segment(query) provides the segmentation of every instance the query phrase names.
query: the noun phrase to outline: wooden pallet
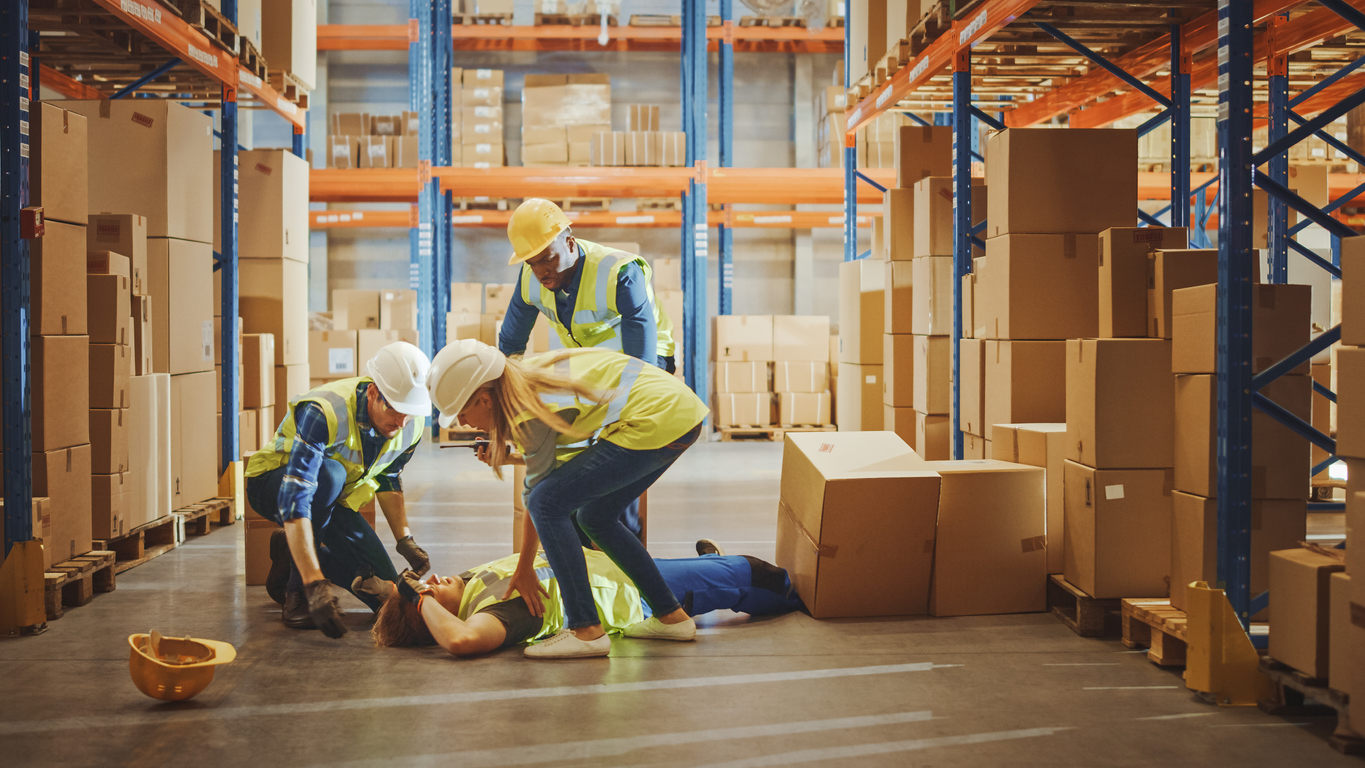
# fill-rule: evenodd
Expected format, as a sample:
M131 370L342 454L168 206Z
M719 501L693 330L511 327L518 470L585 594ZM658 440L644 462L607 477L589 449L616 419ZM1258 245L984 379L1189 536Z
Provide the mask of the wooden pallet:
M117 560L115 568L116 573L120 573L150 560L174 549L183 541L182 519L173 513L138 527L123 536L93 542L96 547L114 552Z
M1365 754L1365 740L1350 729L1349 707L1350 695L1327 687L1326 681L1308 675L1267 657L1261 657L1260 670L1271 681L1274 691L1271 697L1258 702L1258 707L1267 714L1279 717L1292 717L1336 715L1337 727L1327 742L1340 753L1351 755Z
M841 16L829 16L826 21L826 26L833 28L843 28L845 25L845 17Z
M947 3L940 3L923 16L912 30L908 39L909 46L908 53L908 60L918 56L940 37L951 29L953 19L952 12Z
M453 14L453 23L459 25L512 25L513 14Z
M629 26L652 27L682 27L681 15L643 14L629 16ZM707 27L718 27L723 25L719 16L707 16Z
M534 14L534 24L538 26L600 26L602 14ZM619 26L619 17L613 15L607 15L607 26Z
M214 498L197 504L193 504L174 512L173 515L180 517L181 528L185 535L205 535L211 532L213 525L222 526L230 525L236 522L233 500L228 498Z
M1047 582L1047 604L1051 613L1074 632L1083 637L1112 637L1120 634L1119 603L1118 599L1104 599L1092 597L1070 583L1060 574L1052 574Z
M464 211L481 210L487 210L506 211L510 208L507 199L485 199L481 200L474 198L459 198L454 203L458 210Z
M284 99L295 104L302 109L308 109L309 93L307 88L291 74L283 70L269 70L268 75L268 80L271 86L276 89Z
M681 200L678 198L639 198L637 201L637 210L641 212L670 211L681 211Z
M551 200L565 211L610 211L612 202L612 198L565 198Z
M238 49L239 32L237 25L229 21L217 8L202 0L168 0L167 4L192 27L197 29L219 47L235 56Z
M252 42L242 37L239 42L240 49L239 60L242 67L263 81L268 81L268 66L266 61Z
M739 19L739 26L744 27L807 27L805 17L789 16L744 16Z
M787 432L832 432L837 431L837 427L830 425L807 426L801 425L781 425L777 426L744 426L718 427L721 442L750 441L766 441L781 442Z
M45 588L44 597L47 621L57 620L63 616L66 608L82 606L90 602L96 592L112 592L116 586L115 552L96 550L53 566L45 572L44 583ZM26 634L39 634L43 629L27 628Z
M1184 666L1186 662L1186 613L1171 606L1169 599L1141 598L1126 598L1121 600L1122 644L1130 649L1148 648L1148 659L1159 666Z

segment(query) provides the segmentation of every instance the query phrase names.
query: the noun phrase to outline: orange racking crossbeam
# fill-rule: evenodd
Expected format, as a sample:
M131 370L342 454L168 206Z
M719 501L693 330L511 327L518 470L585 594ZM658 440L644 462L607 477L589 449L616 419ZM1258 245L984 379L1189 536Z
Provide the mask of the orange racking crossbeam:
M348 25L326 24L317 26L317 47L318 51L331 50L408 50L410 43L409 25Z
M677 50L681 43L681 27L645 27L617 26L608 28L610 40L605 47L596 43L601 28L594 26L545 25L541 26L469 25L453 25L452 32L454 48L461 50L580 50L599 51L644 50L666 51ZM733 27L734 49L739 52L836 53L843 51L843 34L840 28L827 28L817 32L798 27ZM410 29L405 25L320 25L318 29L318 50L408 50ZM707 28L713 51L724 33L722 27Z
M711 226L723 225L738 228L778 228L787 229L842 228L842 214L838 212L786 211L762 212L737 212L711 211L708 216ZM681 212L668 210L628 211L566 211L576 228L675 228L682 225ZM409 228L413 225L411 213L402 211L332 211L310 213L313 229L358 228ZM455 228L505 228L511 216L511 211L472 210L453 212L452 223ZM869 227L873 217L860 215L857 226Z
M417 169L363 169L349 170L327 169L312 169L310 173L310 201L338 203L345 202L416 202L421 188L420 178Z
M38 80L40 85L70 99L87 100L95 100L108 98L106 94L82 82L73 79L58 71L39 63L38 70Z

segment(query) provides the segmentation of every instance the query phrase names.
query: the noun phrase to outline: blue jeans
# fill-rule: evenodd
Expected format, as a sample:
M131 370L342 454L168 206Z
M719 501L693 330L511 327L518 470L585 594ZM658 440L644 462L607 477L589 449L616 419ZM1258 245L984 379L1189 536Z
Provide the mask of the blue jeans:
M337 502L345 485L346 470L339 462L326 458L320 465L310 517L320 566L324 576L332 583L350 591L352 581L366 565L380 578L396 582L398 575L378 535L360 514ZM246 495L253 509L259 514L282 524L278 504L279 490L286 468L282 467L246 480ZM378 611L381 602L370 594L351 592L373 610ZM298 586L296 568L291 581L291 588Z
M803 609L803 604L793 589L787 571L757 559L741 556L704 555L692 558L666 559L655 558L654 562L676 598L690 615L697 616L716 610L727 609L754 615L778 614Z
M645 451L631 450L602 439L545 477L527 496L527 508L559 585L566 612L566 628L575 629L601 624L594 601L583 552L574 524L575 512L579 528L634 582L654 614L665 615L681 606L644 546L622 521L623 510L649 488L700 435L700 424L685 436L663 448Z

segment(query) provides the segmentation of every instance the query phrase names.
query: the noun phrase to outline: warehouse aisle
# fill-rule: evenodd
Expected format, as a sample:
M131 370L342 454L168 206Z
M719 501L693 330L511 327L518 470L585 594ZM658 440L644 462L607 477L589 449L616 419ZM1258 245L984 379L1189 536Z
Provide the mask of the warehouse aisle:
M1219 710L1199 702L1183 688L1178 672L1164 671L1115 642L1080 639L1047 614L968 618L816 621L801 613L757 622L735 613L708 616L694 645L617 639L611 660L532 662L515 651L460 662L435 649L374 649L360 604L349 600L351 633L342 642L284 628L263 589L240 587L243 558L240 524L199 539L119 577L118 589L52 623L44 636L0 643L0 763L8 766L170 766L783 765L788 764L981 766L1238 765L1357 765L1324 744L1331 719L1275 719L1253 709ZM782 446L714 443L694 448L650 493L650 549L659 556L688 556L697 537L713 537L733 553L772 558ZM511 551L510 492L465 450L424 448L405 476L414 530L440 573L452 573ZM140 694L127 678L127 634L152 630L232 641L240 655L202 695L188 702L162 705ZM896 574L867 573L869 591Z

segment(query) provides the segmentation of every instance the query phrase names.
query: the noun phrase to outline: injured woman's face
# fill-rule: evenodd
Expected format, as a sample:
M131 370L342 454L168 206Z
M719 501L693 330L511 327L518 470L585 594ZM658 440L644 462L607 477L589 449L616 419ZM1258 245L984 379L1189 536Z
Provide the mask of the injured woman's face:
M432 586L432 594L442 607L454 615L458 615L459 610L465 587L465 582L457 577L441 577L432 572L423 582Z

